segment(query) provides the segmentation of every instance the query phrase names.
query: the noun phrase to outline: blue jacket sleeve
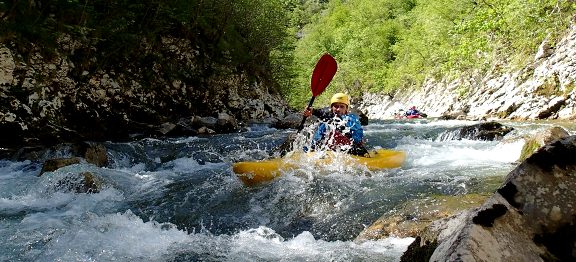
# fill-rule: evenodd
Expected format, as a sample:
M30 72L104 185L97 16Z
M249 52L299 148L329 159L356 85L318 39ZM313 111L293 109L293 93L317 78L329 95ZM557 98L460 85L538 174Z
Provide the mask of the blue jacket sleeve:
M360 122L359 117L354 114L349 114L348 116L348 120L346 125L350 128L351 137L353 141L354 144L357 144L362 143L363 137L363 129Z

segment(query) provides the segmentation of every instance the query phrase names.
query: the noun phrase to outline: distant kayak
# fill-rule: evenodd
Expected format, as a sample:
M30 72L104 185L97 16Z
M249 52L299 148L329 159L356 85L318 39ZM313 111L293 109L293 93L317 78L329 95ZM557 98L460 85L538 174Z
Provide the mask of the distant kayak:
M293 152L281 158L260 161L246 162L238 162L233 165L233 170L244 184L250 186L256 185L266 181L269 181L281 175L283 171L296 168L304 162L310 159L315 159L314 164L321 167L333 164L336 158L339 164L343 162L347 165L365 165L370 171L388 168L397 168L401 166L405 160L406 152L383 149L369 151L370 157L364 157L329 151L327 152Z
M399 114L395 115L395 119L409 119L426 118L427 116L428 115L421 113L423 114L419 114L407 115L401 115Z

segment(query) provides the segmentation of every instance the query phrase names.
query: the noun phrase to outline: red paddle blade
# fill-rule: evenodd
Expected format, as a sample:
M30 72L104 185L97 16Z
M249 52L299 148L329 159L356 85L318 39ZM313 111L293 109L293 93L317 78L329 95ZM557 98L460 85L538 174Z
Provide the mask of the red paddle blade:
M329 84L334 76L337 70L337 65L336 61L330 54L326 53L320 58L315 67L312 75L311 82L311 88L313 97L320 95L326 88Z

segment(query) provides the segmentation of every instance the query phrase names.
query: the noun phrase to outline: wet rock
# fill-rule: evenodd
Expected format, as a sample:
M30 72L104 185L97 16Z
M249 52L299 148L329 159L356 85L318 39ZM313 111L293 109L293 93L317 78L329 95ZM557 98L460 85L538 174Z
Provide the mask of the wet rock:
M163 135L167 135L167 134L172 132L177 126L176 124L169 122L168 122L161 124L158 128L158 132Z
M90 172L81 172L83 173L77 174L70 173L63 178L59 180L53 185L52 190L62 192L87 193L96 193L100 192L103 184L101 180L97 176Z
M232 116L226 113L219 113L218 116L216 124L216 130L220 133L227 133L234 132L238 130L239 130L239 126L237 120Z
M214 134L217 132L207 127L204 126L198 129L198 134Z
M414 242L410 244L406 251L405 251L401 257L401 262L428 261L433 261L429 258L436 252L439 243L445 242L447 238L455 232L461 230L465 223L464 221L470 216L471 210L466 210L451 217L433 221L420 235L416 236Z
M192 121L193 125L196 127L205 127L213 130L216 129L216 124L217 126L218 119L213 117L194 117Z
M107 151L104 145L100 144L95 145L88 148L85 154L85 160L89 163L91 163L99 167L104 167L108 165L108 158Z
M50 159L45 161L41 170L38 176L42 176L45 172L51 172L63 167L70 165L77 164L81 162L81 158L77 157L73 157L71 158L66 158Z
M428 260L434 261L576 261L576 210L573 205L576 201L576 157L576 136L569 136L552 142L541 148L509 173L504 184L481 207L469 210L448 219L433 222L422 234L420 243L415 248L423 247L426 243L438 242L438 246Z
M525 138L525 143L522 149L521 154L518 161L523 161L543 146L555 140L569 136L569 134L564 128L560 127L552 127L536 134L536 135L529 137Z
M355 241L376 240L392 236L401 237L415 237L421 234L426 227L433 221L449 217L462 211L470 208L480 206L488 197L487 195L473 194L450 196L438 196L410 201L402 206L402 207L382 216L371 225L365 229L356 237Z
M297 129L302 121L303 117L302 112L295 112L288 115L281 119L274 125L273 126L274 128L283 129L289 129L287 128ZM313 121L314 117L309 117L306 122Z
M440 140L459 140L463 139L492 141L495 140L501 140L505 135L513 130L513 128L505 126L496 122L493 121L481 123L474 125L457 128L446 131L440 136Z
M176 124L169 122L165 123L161 125L159 133L163 136L194 136L198 134L198 131L193 122L195 117L183 117L178 120Z
M108 159L107 150L105 146L101 143L95 142L80 142L82 143L77 143L73 145L72 153L76 156L84 158L87 162L95 165L99 167L104 167L108 165Z

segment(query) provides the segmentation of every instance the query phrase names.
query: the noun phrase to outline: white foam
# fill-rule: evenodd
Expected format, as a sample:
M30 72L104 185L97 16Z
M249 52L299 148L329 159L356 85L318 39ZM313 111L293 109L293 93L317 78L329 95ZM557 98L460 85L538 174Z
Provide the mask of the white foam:
M315 239L313 235L307 231L303 232L291 239L285 239L279 236L271 229L264 227L245 231L240 233L233 238L233 249L229 258L242 261L253 260L280 261L284 260L321 261L384 261L393 259L400 256L414 239L412 238L390 238L374 241L367 241L359 244L347 241L327 241Z
M445 166L455 167L486 166L498 165L504 163L512 163L518 159L524 142L520 140L512 143L501 143L490 141L459 140L455 141L433 141L410 138L404 138L397 149L407 151L407 163L416 166L433 166L441 168Z
M52 240L48 243L50 247L41 258L42 261L114 261L119 259L133 261L137 260L146 261L163 261L165 257L170 257L169 248L175 243L189 242L189 235L184 231L177 229L170 223L145 222L128 210L127 212L111 214L100 216L91 213L71 221L66 231L58 235L54 235Z

